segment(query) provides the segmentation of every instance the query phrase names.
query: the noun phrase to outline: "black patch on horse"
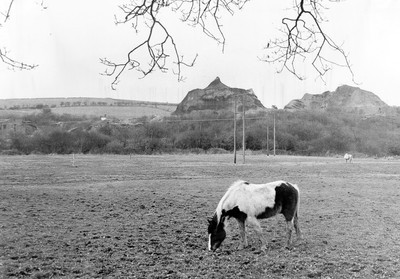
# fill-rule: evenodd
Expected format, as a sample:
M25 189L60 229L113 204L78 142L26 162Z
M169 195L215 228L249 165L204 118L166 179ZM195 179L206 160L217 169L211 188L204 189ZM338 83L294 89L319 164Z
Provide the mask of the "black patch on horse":
M211 248L212 250L216 250L221 244L226 237L226 233L224 229L224 224L222 219L226 217L221 217L221 221L218 223L216 214L214 214L213 218L209 221L208 232L211 236Z
M283 183L275 188L276 193L275 198L275 203L273 208L266 207L264 212L256 216L259 219L263 219L271 217L279 213L282 213L287 221L292 220L296 211L298 200L298 196L299 194L295 188L289 183Z
M241 211L240 210L238 206L235 206L235 207L227 211L223 210L222 212L222 216L227 216L229 218L233 217L242 222L246 220L247 216L247 214Z
M209 224L208 228L208 232L209 234L215 231L216 231L218 223L217 222L217 216L215 213L213 217L211 218L213 219L208 220Z

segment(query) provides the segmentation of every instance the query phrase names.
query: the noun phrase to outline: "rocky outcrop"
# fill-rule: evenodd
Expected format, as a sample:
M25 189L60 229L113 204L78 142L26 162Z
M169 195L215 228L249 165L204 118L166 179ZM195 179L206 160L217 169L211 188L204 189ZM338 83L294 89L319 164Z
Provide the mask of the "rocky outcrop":
M309 94L307 93L300 99L293 100L287 104L284 108L288 110L310 109L311 110L333 110L347 112L354 112L367 115L376 114L381 114L388 110L389 106L373 93L359 88L346 85L342 85L332 92L328 91L321 94Z
M243 95L246 109L256 111L265 108L254 93L252 89L247 90L236 88L232 88L222 83L218 77L213 81L204 89L195 89L190 91L178 106L174 114L184 114L201 111L220 111L233 110L235 99L237 99L238 110L241 110Z

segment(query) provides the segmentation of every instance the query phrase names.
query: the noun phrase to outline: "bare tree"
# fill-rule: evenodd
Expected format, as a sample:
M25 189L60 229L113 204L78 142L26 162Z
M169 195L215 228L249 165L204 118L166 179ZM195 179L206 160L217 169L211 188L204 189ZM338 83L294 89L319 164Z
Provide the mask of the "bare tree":
M12 69L29 70L34 68L38 66L34 64L28 64L21 62L20 62L9 56L9 53L5 47L0 47L0 59L1 61ZM0 23L0 27L4 27L2 26L9 20L14 2L14 0L10 0L7 4L7 9L4 11L0 11L0 16L4 17L1 19Z

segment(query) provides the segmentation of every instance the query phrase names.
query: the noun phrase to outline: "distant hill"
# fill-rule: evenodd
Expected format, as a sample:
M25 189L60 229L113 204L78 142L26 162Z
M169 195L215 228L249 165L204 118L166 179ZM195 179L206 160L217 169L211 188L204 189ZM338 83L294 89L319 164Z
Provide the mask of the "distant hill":
M365 115L392 114L396 109L389 106L373 93L359 88L346 85L342 85L332 92L328 91L321 94L310 94L306 93L302 98L293 100L287 104L284 108L288 110L298 110L302 109L309 110L332 110L355 113Z
M214 81L212 81L205 89L195 89L188 92L186 96L177 107L174 113L178 115L202 111L225 111L227 110L232 111L234 106L235 98L237 101L238 109L241 110L242 102L242 96L245 96L244 102L246 110L251 110L256 111L265 108L254 93L252 89L244 90L246 89L232 88L222 83L218 76Z
M44 108L50 108L54 113L61 114L67 113L72 115L101 116L106 115L110 117L114 117L120 119L127 119L136 118L144 116L169 116L176 108L178 104L159 102L150 102L131 100L104 98L97 98L76 97L72 98L33 98L11 99L0 99L0 117L9 116L20 116L40 111Z

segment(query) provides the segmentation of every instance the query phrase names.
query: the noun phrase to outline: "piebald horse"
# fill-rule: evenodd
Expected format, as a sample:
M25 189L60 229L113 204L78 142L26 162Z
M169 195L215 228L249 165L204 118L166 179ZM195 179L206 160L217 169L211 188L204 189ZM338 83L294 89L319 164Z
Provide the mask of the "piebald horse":
M209 221L208 232L209 238L208 249L214 251L219 247L226 237L226 233L224 228L226 219L233 217L238 221L242 243L238 249L242 249L248 245L245 229L246 222L254 227L262 244L261 249L266 251L266 241L262 234L262 229L258 219L263 219L272 217L280 213L283 214L286 220L287 242L286 248L290 248L292 240L292 226L294 226L298 240L302 237L298 222L298 215L300 195L298 186L284 181L279 181L263 184L253 184L240 180L232 184L219 202L214 215Z

